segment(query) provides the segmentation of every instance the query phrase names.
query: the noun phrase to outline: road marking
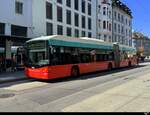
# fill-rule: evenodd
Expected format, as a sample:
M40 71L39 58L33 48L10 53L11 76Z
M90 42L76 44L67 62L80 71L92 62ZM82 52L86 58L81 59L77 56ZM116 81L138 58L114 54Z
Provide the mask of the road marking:
M17 91L21 91L29 89L41 87L47 85L48 85L48 83L38 82L32 82L28 83L25 83L21 84L13 85L9 87L3 88L7 90Z

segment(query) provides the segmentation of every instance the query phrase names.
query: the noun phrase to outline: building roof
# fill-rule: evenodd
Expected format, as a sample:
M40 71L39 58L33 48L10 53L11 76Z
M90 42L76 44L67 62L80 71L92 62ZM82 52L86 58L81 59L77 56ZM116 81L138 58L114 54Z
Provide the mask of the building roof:
M130 16L132 17L132 12L130 8L122 2L119 0L112 0L112 5L117 7L124 11L126 13Z

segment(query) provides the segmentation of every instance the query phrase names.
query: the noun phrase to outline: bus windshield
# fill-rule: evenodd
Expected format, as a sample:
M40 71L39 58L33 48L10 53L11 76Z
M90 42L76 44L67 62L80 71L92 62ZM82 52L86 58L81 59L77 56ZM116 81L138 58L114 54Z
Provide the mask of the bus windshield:
M49 64L49 61L47 47L47 42L45 41L33 41L35 42L31 42L27 43L27 53L28 57L27 58L27 62L26 66L31 67L39 67L44 66Z

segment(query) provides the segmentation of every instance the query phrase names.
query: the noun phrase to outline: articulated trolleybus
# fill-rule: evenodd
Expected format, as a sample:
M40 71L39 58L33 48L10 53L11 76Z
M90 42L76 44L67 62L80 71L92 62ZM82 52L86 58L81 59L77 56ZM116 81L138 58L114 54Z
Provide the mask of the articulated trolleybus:
M26 51L26 57L27 59L25 65L25 74L30 78L43 79L47 80L48 79L53 79L66 77L71 76L76 77L82 74L99 71L106 70L110 70L116 68L132 66L137 64L138 62L137 61L136 50L133 48L121 45L108 43L103 41L89 38L74 38L55 35L53 36L49 36L37 38L27 41L25 47Z

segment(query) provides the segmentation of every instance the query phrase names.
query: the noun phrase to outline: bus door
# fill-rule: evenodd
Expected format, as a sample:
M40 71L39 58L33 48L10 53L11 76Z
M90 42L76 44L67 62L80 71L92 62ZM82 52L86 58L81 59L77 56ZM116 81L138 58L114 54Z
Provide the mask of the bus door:
M120 52L119 45L118 44L114 44L114 58L115 64L115 68L119 68L120 66Z

